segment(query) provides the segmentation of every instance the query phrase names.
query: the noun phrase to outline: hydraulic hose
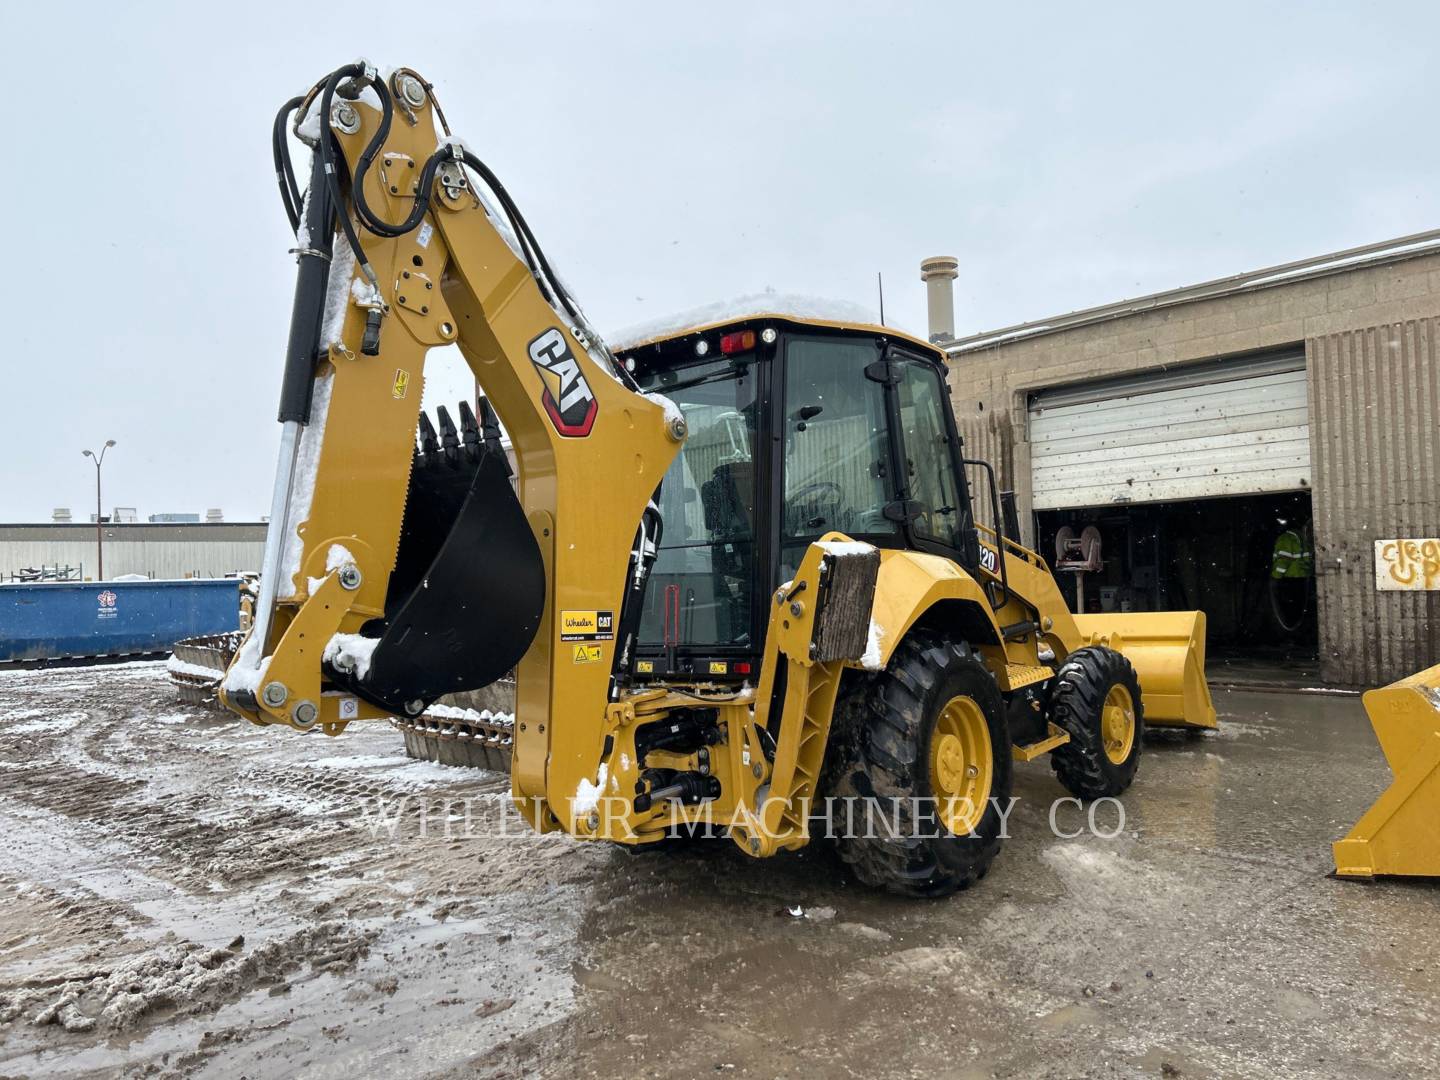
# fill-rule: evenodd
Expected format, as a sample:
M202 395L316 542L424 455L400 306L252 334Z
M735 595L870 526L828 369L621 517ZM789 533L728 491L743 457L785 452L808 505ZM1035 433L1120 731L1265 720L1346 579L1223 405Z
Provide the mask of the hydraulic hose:
M293 232L298 231L303 200L296 181L288 148L286 128L288 118L304 99L300 95L286 102L277 114L272 130L272 154L283 204Z
M350 184L355 216L361 227L375 235L389 239L401 237L419 227L429 209L438 169L448 161L457 161L474 170L492 191L514 234L525 263L550 304L564 311L575 326L588 328L587 321L561 283L520 210L494 172L472 152L456 142L437 149L423 165L413 207L402 222L388 222L371 210L364 193L364 177L383 147L393 121L394 107L390 89L379 75L358 62L336 69L322 84L320 108L319 166L339 223L367 281L378 288L378 280L363 251L359 237L342 200L339 173L345 162L339 157L329 119L334 96L343 80L363 80L374 89L381 105L381 122L359 157ZM288 186L282 182L282 195L293 220L298 224L300 201L292 176ZM367 321L366 354L378 350L378 318ZM428 82L422 81L445 130L449 130ZM634 385L629 373L610 358L618 377ZM282 115L308 102L310 96L288 104ZM284 141L277 135L277 156ZM589 337L599 344L601 340L590 330ZM277 131L282 123L277 117Z

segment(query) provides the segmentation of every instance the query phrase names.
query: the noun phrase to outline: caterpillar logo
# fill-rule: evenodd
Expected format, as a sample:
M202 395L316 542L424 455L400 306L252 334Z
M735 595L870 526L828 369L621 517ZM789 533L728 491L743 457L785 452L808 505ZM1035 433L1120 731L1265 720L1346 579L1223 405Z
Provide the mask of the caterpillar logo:
M565 337L558 328L550 328L529 343L528 352L543 381L542 403L558 433L566 437L584 437L590 434L598 409L598 404Z

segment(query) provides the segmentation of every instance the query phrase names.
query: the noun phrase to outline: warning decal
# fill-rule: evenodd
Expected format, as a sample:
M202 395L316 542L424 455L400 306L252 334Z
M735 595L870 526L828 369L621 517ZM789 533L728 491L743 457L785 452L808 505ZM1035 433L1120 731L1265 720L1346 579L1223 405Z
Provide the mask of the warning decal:
M573 662L577 664L599 662L603 656L603 645L588 645L580 644L573 647Z

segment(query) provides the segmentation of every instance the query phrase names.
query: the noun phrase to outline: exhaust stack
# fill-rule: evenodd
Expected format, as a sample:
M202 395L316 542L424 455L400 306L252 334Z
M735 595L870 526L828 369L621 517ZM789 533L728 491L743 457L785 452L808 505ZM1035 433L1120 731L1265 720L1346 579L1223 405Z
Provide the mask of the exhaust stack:
M936 256L923 260L920 267L922 280L927 286L929 341L942 345L955 339L953 281L958 275L958 259L950 256Z

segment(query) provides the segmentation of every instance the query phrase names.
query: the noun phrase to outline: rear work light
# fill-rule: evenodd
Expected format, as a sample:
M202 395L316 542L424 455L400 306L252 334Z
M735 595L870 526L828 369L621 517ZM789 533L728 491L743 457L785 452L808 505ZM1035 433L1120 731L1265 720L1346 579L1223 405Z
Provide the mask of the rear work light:
M752 330L746 330L723 335L720 340L721 353L725 355L753 350L756 343L756 333Z

